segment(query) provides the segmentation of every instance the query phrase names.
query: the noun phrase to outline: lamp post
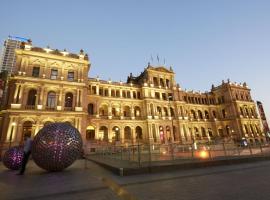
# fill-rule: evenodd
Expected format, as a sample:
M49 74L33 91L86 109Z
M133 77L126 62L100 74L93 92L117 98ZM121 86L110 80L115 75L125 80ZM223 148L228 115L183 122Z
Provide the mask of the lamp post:
M11 131L9 139L9 149L10 149L12 141L13 133L14 128L16 124L17 123L13 122L11 124Z
M171 94L168 98L169 102L169 107L171 116L172 130L172 135L175 140L174 136L174 132L173 121L173 117L171 111L171 101L173 101L173 97ZM171 136L171 138L172 138L172 137Z
M173 118L171 110L171 101L173 101L173 96L171 95L168 97L169 101L169 107L171 116L172 128L172 132L171 130L172 135L170 137L171 153L172 155L172 160L174 160L174 149L172 141L172 136L174 140L175 139L174 136L174 131L173 122Z

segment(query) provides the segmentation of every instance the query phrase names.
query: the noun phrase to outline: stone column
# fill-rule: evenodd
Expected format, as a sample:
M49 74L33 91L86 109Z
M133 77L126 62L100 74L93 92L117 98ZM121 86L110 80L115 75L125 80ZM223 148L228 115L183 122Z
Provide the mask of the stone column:
M18 83L16 83L16 89L15 90L13 102L16 103L16 102L18 95L18 94L20 91L19 92L21 85Z
M21 85L19 96L18 100L19 98L19 104L22 104L23 96L25 93L24 89L24 85Z

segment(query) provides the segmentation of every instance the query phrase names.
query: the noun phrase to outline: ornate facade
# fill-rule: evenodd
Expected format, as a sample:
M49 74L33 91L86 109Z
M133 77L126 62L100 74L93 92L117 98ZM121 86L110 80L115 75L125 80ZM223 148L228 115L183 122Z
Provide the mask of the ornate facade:
M149 64L139 76L135 77L131 74L125 83L99 80L99 78L87 78L91 66L87 55L82 51L78 54L72 54L65 51L54 50L47 48L33 47L31 43L25 43L21 48L16 50L17 59L15 71L9 79L8 100L4 108L1 112L1 126L2 130L1 143L14 145L20 143L25 135L34 136L46 123L57 122L69 122L81 132L85 144L101 144L112 143L116 145L142 143L166 143L170 142L183 143L214 141L221 139L232 140L238 140L245 138L250 142L263 142L265 138L255 106L250 94L250 90L246 84L238 84L227 81L216 87L212 85L211 92L200 93L191 91L184 91L175 81L175 74L172 69L168 69L163 66L154 67Z

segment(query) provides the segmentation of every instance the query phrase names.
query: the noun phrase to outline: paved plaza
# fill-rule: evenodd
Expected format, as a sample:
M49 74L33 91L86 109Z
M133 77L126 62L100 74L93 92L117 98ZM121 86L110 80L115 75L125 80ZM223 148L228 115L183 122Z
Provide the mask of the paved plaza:
M78 160L70 167L62 172L52 173L48 173L39 168L30 160L25 176L17 176L15 171L8 171L0 162L0 199L6 200L57 199L55 200L66 199L73 199L77 200L84 199L103 200L108 199L112 200L117 199L137 199L142 200L146 199L169 200L179 199L188 200L207 200L211 199L216 200L233 200L237 199L254 200L258 199L263 200L269 200L270 172L270 161L266 161L234 165L203 168L177 171L162 173L128 176L122 177L115 175L90 161Z

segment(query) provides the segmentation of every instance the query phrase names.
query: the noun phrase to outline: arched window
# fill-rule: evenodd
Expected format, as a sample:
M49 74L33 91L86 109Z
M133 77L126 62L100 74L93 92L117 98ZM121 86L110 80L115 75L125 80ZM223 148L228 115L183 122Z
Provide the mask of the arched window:
M194 110L191 110L191 116L193 119L197 119L196 114Z
M116 126L114 128L113 126L112 132L113 130L113 135L112 139L115 141L120 141L120 128Z
M92 126L88 126L86 130L86 140L95 140L95 128Z
M136 106L134 109L135 118L136 117L141 117L141 111L140 107Z
M166 126L166 136L168 141L171 142L172 140L171 130L170 126Z
M166 107L164 107L164 111L166 118L168 115L168 111Z
M159 129L160 140L162 144L163 143L164 145L165 141L165 137L164 130L162 126L160 126Z
M165 87L165 84L163 79L161 77L160 79L160 83L161 87Z
M125 98L126 98L127 94L126 96L126 91L122 91L122 97Z
M170 87L170 82L167 78L166 80L166 85L169 89Z
M36 104L36 100L37 92L35 89L31 89L28 94L27 105L30 106L34 106Z
M133 98L136 99L137 97L137 95L135 91L133 91Z
M170 109L171 117L175 117L174 109L171 107Z
M201 111L199 110L198 109L198 114L200 119L203 119L203 115Z
M129 106L125 106L123 112L124 117L130 117L131 115L130 107Z
M240 112L243 117L244 115L243 108L241 106L240 108Z
M209 119L209 115L208 111L205 111L205 118L208 119Z
M131 128L128 126L127 125L124 129L124 139L127 140L131 140Z
M216 117L216 112L214 111L212 111L212 114L215 119Z
M142 136L142 128L139 126L137 126L135 130L136 136L137 141L138 140L142 140L143 139Z
M245 124L244 126L246 134L250 133L249 132L247 125Z
M116 96L115 90L111 90L111 96L114 97Z
M199 129L196 127L194 127L194 131L196 139L200 139L201 137L200 136Z
M250 124L250 129L252 134L256 133L254 131L253 125L251 124Z
M102 139L103 141L108 142L109 141L108 132L108 128L105 126L101 126L99 130L98 137Z
M99 109L99 115L102 116L108 116L108 106L104 104L105 105L102 105Z
M201 127L202 137L207 137L205 128L203 127Z
M161 107L158 106L157 109L158 116L161 117L162 115L162 111Z
M47 107L50 108L55 108L56 106L56 93L52 91L51 90L48 94L47 99Z
M116 97L120 97L120 91L118 90L116 90Z
M158 81L157 77L153 77L153 82L154 86L158 86Z
M90 115L94 115L94 104L93 103L89 103L88 106L88 114Z
M74 107L73 106L73 94L69 92L67 94L66 92L65 99L65 107L70 108Z

